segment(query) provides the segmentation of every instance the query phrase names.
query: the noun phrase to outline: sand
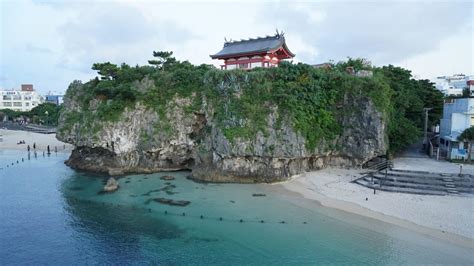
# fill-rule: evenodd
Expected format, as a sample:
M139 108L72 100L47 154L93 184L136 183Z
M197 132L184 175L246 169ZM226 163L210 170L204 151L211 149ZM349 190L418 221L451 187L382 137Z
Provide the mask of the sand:
M64 143L56 139L56 134L42 134L24 131L6 130L0 128L0 138L2 138L2 141L0 141L0 150L4 149L27 150L27 146L30 145L31 150L33 150L33 143L36 143L36 151L46 151L48 145L50 146L50 150L53 152L56 146L59 152L70 152L74 146ZM17 144L20 140L24 140L26 144Z
M474 248L474 197L417 195L379 191L374 195L373 190L354 183L349 182L361 176L361 170L332 168L328 168L318 171L305 173L296 177L290 181L279 185L291 192L295 192L324 206L377 219L423 233L435 237L444 239L463 246ZM420 170L424 167L431 172L441 169L454 171L459 170L459 166L454 164L447 167L448 162L442 162L439 166L435 161L427 165L420 161L409 162L404 159L400 162L395 161L395 169L399 164L401 169L407 169ZM418 169L413 169L412 164L418 165ZM472 165L463 168L472 169Z

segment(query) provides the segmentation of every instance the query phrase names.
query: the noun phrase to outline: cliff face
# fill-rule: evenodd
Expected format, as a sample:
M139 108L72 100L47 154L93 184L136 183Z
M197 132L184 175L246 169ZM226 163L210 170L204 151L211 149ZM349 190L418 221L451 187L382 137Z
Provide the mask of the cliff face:
M192 177L200 180L216 182L271 182L284 180L295 174L328 166L352 166L356 167L373 158L385 154L387 149L386 122L369 97L345 95L339 108L341 112L337 119L342 130L331 140L320 139L314 149L308 148L307 141L293 126L290 119L282 116L276 105L268 103L265 130L259 131L253 136L228 138L221 127L223 123L216 118L216 107L206 101L206 97L200 98L201 104L199 109L189 111L195 96L185 97L175 97L166 104L165 112L156 112L139 101L128 107L113 121L101 121L97 119L85 123L83 118L71 122L70 117L86 112L94 113L98 107L97 99L92 100L85 106L78 103L78 95L83 89L81 84L74 88L75 93L68 93L64 101L64 109L60 117L57 139L76 146L66 164L77 169L113 174L130 173L144 173L184 169L192 169ZM231 121L236 119L230 116L223 119Z

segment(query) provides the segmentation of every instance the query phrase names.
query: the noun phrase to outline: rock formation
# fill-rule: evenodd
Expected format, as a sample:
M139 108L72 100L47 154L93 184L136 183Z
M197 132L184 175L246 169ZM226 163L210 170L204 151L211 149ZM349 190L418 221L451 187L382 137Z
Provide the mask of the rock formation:
M293 126L289 119L281 116L276 105L269 104L265 132L258 132L255 136L247 138L241 137L227 138L222 127L217 121L214 107L204 99L201 109L188 112L193 99L176 97L167 103L166 112L161 114L138 102L132 107L127 107L117 121L93 121L89 124L78 122L68 123L68 115L81 113L87 110L93 113L97 105L92 100L87 108L80 105L73 93L64 98L64 109L61 115L57 137L62 141L73 144L75 148L66 164L76 169L113 174L128 173L146 173L186 169L192 170L192 178L212 182L242 182L247 183L280 181L305 171L320 169L329 166L344 166L357 167L377 156L385 155L387 149L386 122L382 113L378 111L371 99L367 97L345 95L340 109L342 114L337 118L342 130L332 139L321 139L314 149L307 148L307 141ZM76 90L81 91L80 85Z
M112 192L118 189L119 188L119 184L117 180L115 178L111 177L107 180L107 182L103 189L104 192Z

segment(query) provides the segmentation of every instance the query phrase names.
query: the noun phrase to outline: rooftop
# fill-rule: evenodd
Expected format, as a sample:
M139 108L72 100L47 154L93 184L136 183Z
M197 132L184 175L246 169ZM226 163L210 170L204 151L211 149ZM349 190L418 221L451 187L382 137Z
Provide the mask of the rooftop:
M284 35L283 33L278 33L273 36L260 37L253 39L251 38L247 40L233 41L226 41L222 50L215 54L209 56L213 59L230 57L235 55L248 54L258 53L263 52L269 52L277 49L283 47L292 57L296 56L292 53L291 53L286 45Z

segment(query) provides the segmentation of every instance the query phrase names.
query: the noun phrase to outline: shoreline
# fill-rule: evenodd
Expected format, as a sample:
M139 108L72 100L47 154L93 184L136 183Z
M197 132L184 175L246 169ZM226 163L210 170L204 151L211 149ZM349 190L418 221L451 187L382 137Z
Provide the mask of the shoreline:
M44 134L27 131L12 130L4 129L0 129L0 136L4 139L0 143L0 150L18 150L27 151L27 146L30 145L30 151L33 152L33 144L36 144L36 151L39 152L46 151L48 144L50 147L50 151L54 152L56 147L58 152L71 152L74 147L70 144L65 143L56 139L56 134ZM18 144L18 142L25 140L25 144Z
M281 194L295 195L311 202L317 206L321 206L387 223L413 231L436 239L440 239L465 248L474 249L474 239L473 234L474 220L471 219L474 205L474 197L435 196L421 195L410 195L398 193L379 191L374 196L371 189L349 182L347 177L354 178L354 174L358 174L358 170L350 170L330 168L298 175L287 181L273 185ZM433 220L432 217L424 217L426 213L434 210L423 210L423 206L418 206L411 209L402 208L408 204L416 206L416 202L425 201L434 205L435 216L445 217L445 213L449 211L449 204L436 206L440 199L455 202L462 201L471 205L466 211L466 215L459 221L455 216L455 221L444 219ZM379 208L366 204L372 201L378 201L387 206L383 211ZM320 176L330 177L315 183L311 183ZM339 195L344 190L351 193L349 197ZM390 205L396 198L400 200L397 204ZM435 223L423 222L424 218ZM346 172L346 176L342 178L341 172ZM454 208L462 208L454 204ZM366 196L369 200L365 200Z

